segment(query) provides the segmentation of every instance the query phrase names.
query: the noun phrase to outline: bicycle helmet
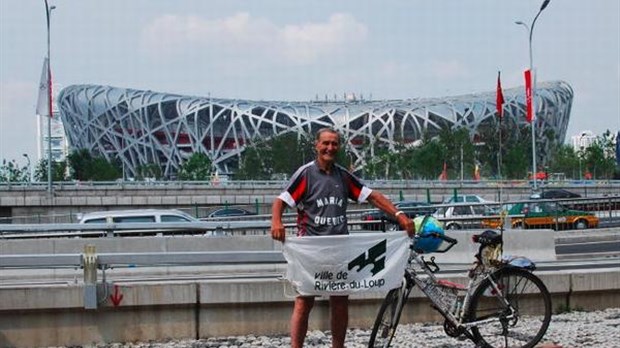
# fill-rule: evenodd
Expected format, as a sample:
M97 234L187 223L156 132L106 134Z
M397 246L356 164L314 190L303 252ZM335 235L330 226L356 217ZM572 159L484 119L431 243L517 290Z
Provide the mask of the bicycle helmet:
M444 234L443 224L432 216L419 216L413 219L413 221L415 226L416 234L423 238L418 238L414 245L414 250L418 251L422 251L425 253L429 253L437 251L443 240L435 237L423 237L426 235L433 233Z

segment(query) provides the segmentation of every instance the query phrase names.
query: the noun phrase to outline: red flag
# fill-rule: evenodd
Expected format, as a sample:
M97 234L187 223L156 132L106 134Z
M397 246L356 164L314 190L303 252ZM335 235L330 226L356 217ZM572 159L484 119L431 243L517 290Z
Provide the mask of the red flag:
M501 86L500 77L500 72L498 71L497 85L496 96L496 106L498 115L500 119L500 121L503 115L503 108L504 98Z
M438 180L440 180L444 181L448 179L447 167L447 163L445 161L443 165L443 170L439 177L438 176Z
M478 181L481 179L480 173L480 169L478 164L475 164L473 180Z
M527 122L531 123L535 119L533 101L532 78L532 73L529 69L524 72L525 78L526 107L527 111L526 117Z

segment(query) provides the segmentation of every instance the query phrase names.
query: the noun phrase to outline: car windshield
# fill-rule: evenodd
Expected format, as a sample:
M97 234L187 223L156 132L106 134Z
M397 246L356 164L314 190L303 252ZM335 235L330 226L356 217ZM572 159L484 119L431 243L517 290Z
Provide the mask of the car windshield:
M215 211L210 215L213 217L236 216L241 215L249 215L250 213L244 210L240 209L232 208L228 208L230 209L224 209Z

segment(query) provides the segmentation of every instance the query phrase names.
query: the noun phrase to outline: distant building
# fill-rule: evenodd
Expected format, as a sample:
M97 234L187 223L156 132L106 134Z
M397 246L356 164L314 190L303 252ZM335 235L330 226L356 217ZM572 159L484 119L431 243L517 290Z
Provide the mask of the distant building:
M592 145L596 138L596 134L595 136L592 131L586 130L585 130L576 135L571 137L571 143L575 151L580 151L587 148L591 145Z
M347 147L355 169L363 168L366 159L372 157L376 148L386 147L395 152L399 145L414 146L425 133L434 136L444 129L466 128L473 140L483 129L494 130L498 127L495 92L439 98L373 101L346 97L341 101L286 102L221 99L189 96L95 85L73 85L62 89L58 99L60 112L71 149L87 149L110 160L121 159L128 177L136 176L138 167L147 164L156 164L160 166L165 177L174 177L182 163L195 151L208 154L220 174L234 173L245 147L253 141L293 132L301 136L313 136L318 129L329 126L337 129L348 142ZM536 96L537 118L536 123L537 157L545 159L552 144L562 142L565 138L573 97L572 88L565 82L557 81L538 84ZM524 129L530 127L525 118L526 108L524 87L504 90L503 123L515 129Z

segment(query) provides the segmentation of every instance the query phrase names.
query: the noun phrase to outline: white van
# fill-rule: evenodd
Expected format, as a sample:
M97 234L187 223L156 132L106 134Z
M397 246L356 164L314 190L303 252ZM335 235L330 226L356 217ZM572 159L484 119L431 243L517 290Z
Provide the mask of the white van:
M200 222L199 220L188 214L182 211L174 209L139 209L137 210L116 210L92 212L84 214L79 218L79 224L121 223L143 223L188 222ZM130 230L122 232L125 234L132 234L137 235L150 234L164 232L175 232L168 230L163 231L161 230ZM196 231L198 234L202 231Z
M123 223L138 222L142 223L155 222L198 222L199 220L188 214L182 211L174 209L139 209L135 210L116 210L92 212L83 214L78 222L82 224L97 223Z

